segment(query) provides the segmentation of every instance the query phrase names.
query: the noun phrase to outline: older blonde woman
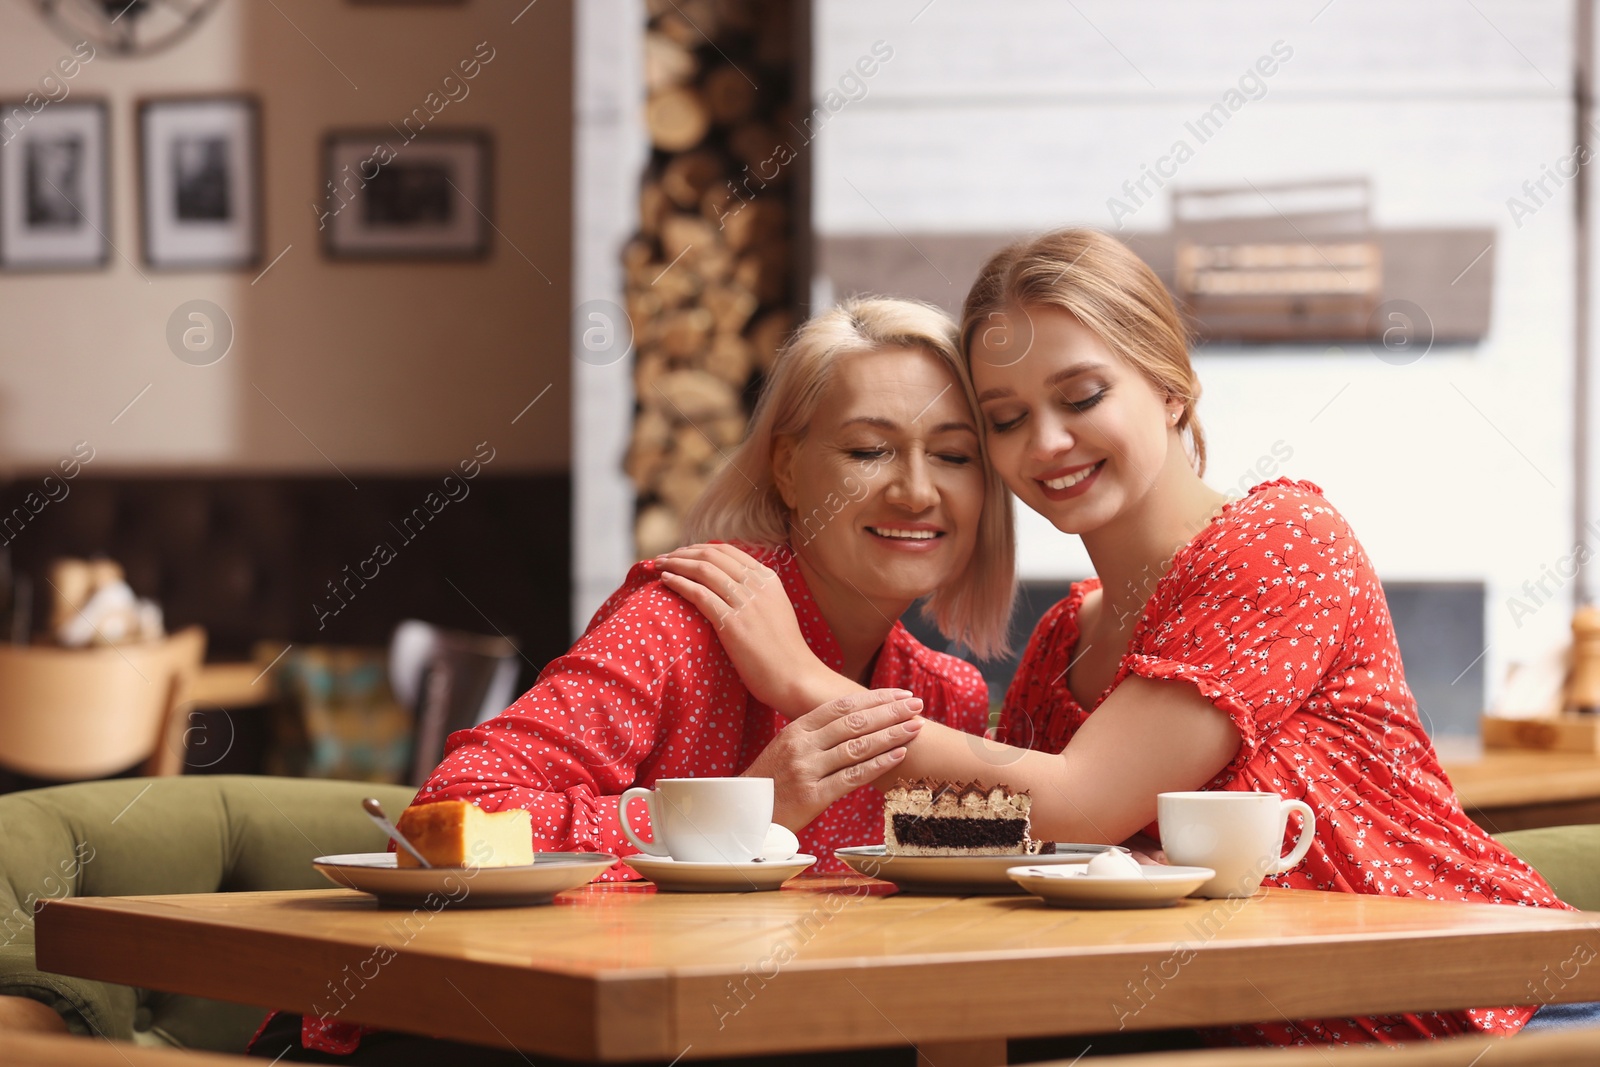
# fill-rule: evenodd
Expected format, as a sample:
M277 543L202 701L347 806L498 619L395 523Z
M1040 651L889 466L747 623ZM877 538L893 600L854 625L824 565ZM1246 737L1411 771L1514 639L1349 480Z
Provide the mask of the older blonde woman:
M747 560L746 593L785 598L815 659L873 692L799 716L794 726L753 696L726 655L714 624L675 591L691 585L647 563L637 566L567 654L548 665L536 686L495 719L453 737L442 763L421 789L417 802L465 798L487 809L528 808L538 848L632 852L619 823L618 798L625 789L667 777L755 774L776 779L776 819L798 832L804 851L828 857L832 847L870 838L882 804L876 792L856 788L897 763L925 717L961 731L982 731L988 710L986 685L971 665L925 648L896 620L915 600L931 595L934 617L950 632L968 634L984 650L1000 644L1009 609L1011 530L1000 484L984 463L972 395L961 370L953 323L938 309L904 300L868 299L829 310L805 324L777 361L743 444L708 489L688 523L696 535L739 543Z
M955 323L936 307L902 300L858 299L820 314L803 325L775 362L746 438L689 517L694 536L729 542L696 549L697 557L727 556L740 584L723 589L733 602L784 600L786 619L821 670L859 682L866 691L787 718L752 694L724 650L720 635L763 613L724 611L714 623L679 593L700 588L647 562L635 567L567 654L547 665L536 685L496 718L451 737L445 757L415 801L469 800L486 810L530 809L536 849L633 853L619 822L619 797L627 788L671 777L757 775L775 779L775 819L798 833L802 851L822 857L818 869L842 869L831 850L875 839L882 826L882 796L865 784L895 767L925 721L970 734L985 729L989 707L986 685L975 667L921 645L897 619L924 596L938 625L983 653L1003 645L1013 587L1011 515L1002 486L984 460L974 398L957 350ZM337 1020L306 1017L300 1034L304 1048L338 1054L355 1052L363 1029ZM274 1018L254 1050L275 1055L296 1020ZM619 864L606 877L634 877Z

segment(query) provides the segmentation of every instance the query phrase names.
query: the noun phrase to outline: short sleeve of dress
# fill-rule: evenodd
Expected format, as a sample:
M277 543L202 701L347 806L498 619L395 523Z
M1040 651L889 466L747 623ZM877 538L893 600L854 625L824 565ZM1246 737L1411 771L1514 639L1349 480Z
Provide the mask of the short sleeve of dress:
M1251 758L1261 740L1304 704L1340 655L1351 613L1350 574L1361 549L1342 517L1319 495L1285 484L1237 501L1198 538L1182 549L1153 595L1117 676L1186 681L1233 721L1242 736L1239 752L1221 776L1228 777Z

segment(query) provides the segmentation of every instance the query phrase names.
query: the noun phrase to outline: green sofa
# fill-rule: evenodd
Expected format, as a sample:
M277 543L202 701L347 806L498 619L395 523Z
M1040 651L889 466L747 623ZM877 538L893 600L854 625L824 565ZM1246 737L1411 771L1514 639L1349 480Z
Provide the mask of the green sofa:
M1495 835L1496 839L1541 873L1563 901L1586 911L1600 911L1600 825L1576 825L1513 831Z
M308 862L317 855L384 850L387 840L360 808L360 798L373 795L395 816L410 802L413 788L352 782L241 776L195 776L127 779L58 786L0 796L0 995L30 997L56 1009L73 1032L156 1045L239 1052L265 1016L264 1009L39 972L35 967L33 913L37 901L65 897L332 888Z

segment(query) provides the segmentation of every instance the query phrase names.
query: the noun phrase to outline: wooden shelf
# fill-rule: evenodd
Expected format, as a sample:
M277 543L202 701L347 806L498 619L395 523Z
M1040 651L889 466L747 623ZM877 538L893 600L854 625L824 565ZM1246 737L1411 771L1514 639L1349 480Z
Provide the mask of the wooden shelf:
M1513 749L1594 754L1600 753L1600 715L1571 713L1552 717L1508 717L1486 714L1481 719L1481 735L1487 749Z

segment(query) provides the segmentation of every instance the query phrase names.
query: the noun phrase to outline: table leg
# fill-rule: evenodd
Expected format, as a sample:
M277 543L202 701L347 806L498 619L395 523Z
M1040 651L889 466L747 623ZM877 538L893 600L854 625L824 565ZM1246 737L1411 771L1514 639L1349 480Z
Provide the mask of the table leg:
M969 1041L924 1042L917 1046L917 1067L1003 1067L1007 1061L1007 1044L1005 1038L989 1038Z

